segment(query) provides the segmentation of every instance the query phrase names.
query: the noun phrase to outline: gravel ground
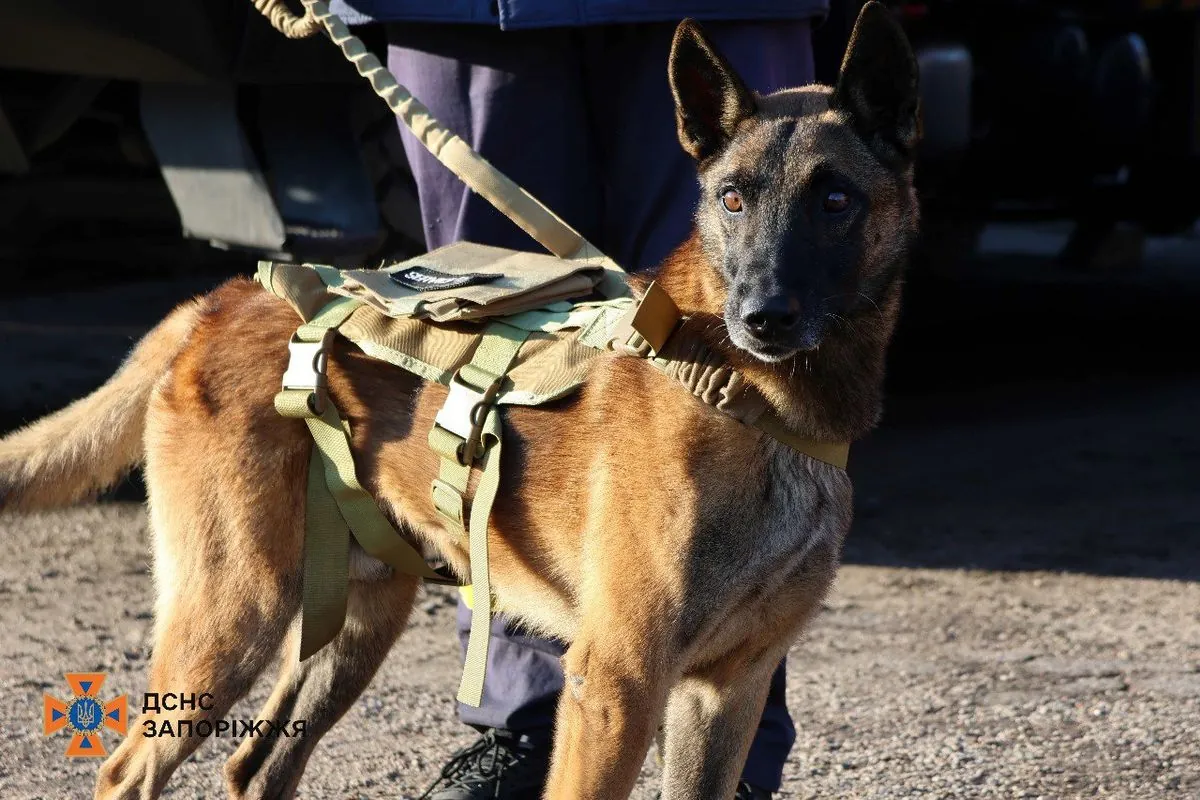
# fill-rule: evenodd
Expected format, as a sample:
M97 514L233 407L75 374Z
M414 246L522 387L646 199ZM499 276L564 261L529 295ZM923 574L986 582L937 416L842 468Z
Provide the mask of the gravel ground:
M1199 292L1125 285L1094 290L1072 283L1038 287L971 283L914 294L909 314L927 322L901 332L891 406L883 429L852 453L859 511L837 587L814 625L790 655L788 700L800 730L785 779L785 797L895 797L1200 798L1200 428L1194 420L1200 396L1191 318ZM66 694L63 671L109 672L105 696L144 691L152 604L144 512L127 489L116 500L60 512L0 519L0 798L88 798L97 763L63 758L66 738L41 736L41 693ZM447 754L473 737L451 714L458 667L450 592L432 589L419 603L412 625L368 692L315 752L300 791L306 798L412 798L430 781ZM96 290L107 311L87 310L86 331L54 327L55 315L86 307L83 293L0 299L0 370L12 379L0 383L0 428L59 404L107 377L134 333L194 287L177 283ZM174 776L168 798L221 797L220 766L236 742L211 740ZM252 718L268 690L264 680L231 717ZM636 798L651 799L658 767L649 758Z
M1064 573L892 568L845 566L824 613L790 657L789 701L800 733L786 772L786 795L798 797L1200 797L1200 585L1193 581L1116 578ZM62 758L65 738L40 736L40 693L64 694L63 670L108 671L107 693L144 691L152 598L146 556L144 514L136 504L113 504L0 521L0 537L21 547L8 549L0 571L0 629L6 656L0 669L0 686L8 711L1 726L0 795L6 798L88 797L96 763ZM431 590L422 601L412 626L367 693L322 744L309 765L300 796L312 798L410 798L420 793L448 752L470 741L469 732L453 721L450 699L458 677L451 593ZM179 770L166 796L185 799L221 796L220 764L234 749L230 740L212 740ZM253 697L238 706L231 718L251 718L267 692L262 680ZM649 760L637 799L650 799L657 769Z

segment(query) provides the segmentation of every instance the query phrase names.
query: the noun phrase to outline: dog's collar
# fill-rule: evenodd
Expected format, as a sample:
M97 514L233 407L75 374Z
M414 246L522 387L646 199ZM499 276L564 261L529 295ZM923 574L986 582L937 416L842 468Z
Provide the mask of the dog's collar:
M796 451L826 464L845 469L848 457L849 443L817 441L795 432L760 392L699 337L685 334L680 322L685 318L665 290L652 282L636 306L623 317L612 331L610 345L617 352L646 359L653 366L684 385L694 397Z

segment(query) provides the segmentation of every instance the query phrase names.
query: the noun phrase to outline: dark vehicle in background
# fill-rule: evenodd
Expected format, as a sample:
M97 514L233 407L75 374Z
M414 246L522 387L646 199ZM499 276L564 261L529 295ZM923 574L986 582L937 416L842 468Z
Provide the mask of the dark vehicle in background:
M353 265L419 251L421 238L416 199L389 112L327 41L286 41L244 0L110 0L0 0L0 266L9 278L48 262L186 270L221 260L220 249ZM1188 230L1200 212L1198 100L1200 2L1179 0L1039 2L1035 0L932 0L891 4L910 34L921 65L925 136L918 175L924 205L923 266L952 269L971 251L985 222L1012 219L1069 219L1076 227L1061 260L1082 268L1122 247L1134 256L1142 235ZM830 16L815 32L818 79L832 82L860 1L833 0Z
M168 4L139 0L0 0L0 269L28 271L45 262L187 269L221 259L212 247L342 263L413 251L421 237L415 195L406 173L393 118L337 50L319 37L293 42L276 33L247 0L173 0Z
M918 174L924 213L923 262L928 266L952 269L973 246L985 221L1067 219L1076 224L1060 260L1066 266L1086 268L1105 258L1136 257L1143 234L1175 234L1191 228L1200 212L1200 193L1193 190L1200 172L1200 4L1192 0L933 0L890 4L903 21L921 63L924 142ZM832 82L860 1L833 0L830 18L815 32L818 79Z

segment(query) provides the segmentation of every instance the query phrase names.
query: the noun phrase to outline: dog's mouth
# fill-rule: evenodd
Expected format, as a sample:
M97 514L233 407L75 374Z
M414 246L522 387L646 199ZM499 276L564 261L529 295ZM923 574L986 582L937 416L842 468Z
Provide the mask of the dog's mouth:
M794 348L789 348L782 345L770 343L750 342L744 344L738 341L738 336L730 336L737 346L757 359L767 363L777 363L785 360L797 354L798 350Z
M735 346L757 359L767 363L777 363L788 359L801 353L809 353L817 351L825 337L825 326L817 322L801 321L792 331L766 339L756 335L740 324L727 324L730 339Z

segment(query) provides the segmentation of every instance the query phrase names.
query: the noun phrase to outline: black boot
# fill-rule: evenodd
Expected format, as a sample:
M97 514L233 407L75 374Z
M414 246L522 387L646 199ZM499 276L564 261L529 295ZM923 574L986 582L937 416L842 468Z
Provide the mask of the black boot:
M441 775L422 797L434 800L530 800L540 797L545 786L549 769L551 745L548 737L532 738L528 736L497 729L487 729L479 740L456 753L443 767Z
M747 783L743 782L739 784L737 792L735 796L735 800L771 800L773 796L772 792L752 786Z

